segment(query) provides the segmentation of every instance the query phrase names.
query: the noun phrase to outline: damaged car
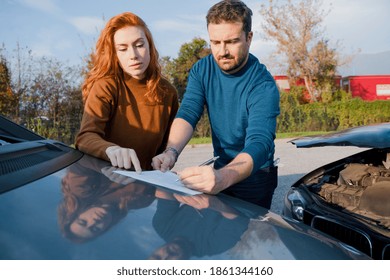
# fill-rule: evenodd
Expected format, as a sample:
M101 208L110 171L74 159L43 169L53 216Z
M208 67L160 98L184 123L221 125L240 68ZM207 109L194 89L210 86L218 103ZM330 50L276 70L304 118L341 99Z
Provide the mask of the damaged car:
M304 148L330 146L353 146L364 148L363 151L325 165L310 172L294 183L286 195L283 210L283 216L290 220L303 223L343 242L375 259L384 260L390 259L390 123L383 123L356 127L329 134L295 139L290 142L298 148Z

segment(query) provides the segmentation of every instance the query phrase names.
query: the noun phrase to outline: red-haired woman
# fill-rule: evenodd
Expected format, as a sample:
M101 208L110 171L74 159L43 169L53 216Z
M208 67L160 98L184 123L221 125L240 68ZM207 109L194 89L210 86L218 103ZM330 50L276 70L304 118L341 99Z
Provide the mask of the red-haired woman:
M96 45L96 50L92 57L92 67L83 85L83 99L85 106L80 131L76 139L76 148L88 154L110 161L113 166L129 169L133 168L137 171L152 169L151 164L153 157L165 150L169 129L178 109L177 91L161 74L157 51L150 31L144 21L136 15L129 12L125 12L110 19L101 33Z

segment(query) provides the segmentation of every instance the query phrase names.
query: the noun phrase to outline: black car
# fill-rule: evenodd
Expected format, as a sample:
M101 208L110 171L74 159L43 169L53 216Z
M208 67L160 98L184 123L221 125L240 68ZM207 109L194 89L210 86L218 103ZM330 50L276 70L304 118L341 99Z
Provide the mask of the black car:
M371 259L364 254L339 241L305 225L285 220L280 216L252 204L224 195L189 195L140 181L118 174L109 163L82 153L62 143L46 139L0 116L0 260L95 260L202 259L220 260L295 259Z
M304 148L326 146L354 146L365 148L363 151L325 165L307 174L295 183L285 197L285 203L283 211L283 216L288 219L298 221L337 239L361 251L375 259L390 260L390 122L372 125L360 126L335 133L291 140L299 148Z

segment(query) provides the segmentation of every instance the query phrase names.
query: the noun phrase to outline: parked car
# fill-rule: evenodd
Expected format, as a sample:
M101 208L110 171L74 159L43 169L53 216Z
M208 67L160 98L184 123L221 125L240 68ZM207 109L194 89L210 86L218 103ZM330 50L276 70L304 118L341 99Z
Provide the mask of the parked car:
M296 182L289 191L286 196L282 215L289 220L298 221L337 239L361 251L375 259L390 259L390 123L384 123L373 125L361 126L330 134L296 139L290 141L299 148L304 148L326 146L355 146L367 149L360 152L325 165L307 174Z
M306 225L288 221L276 214L255 205L224 195L213 196L202 194L193 196L162 188L115 173L115 169L109 163L82 153L62 143L44 138L0 116L0 259L15 260L31 259L48 260L114 259L120 260L169 259L269 259L371 259L359 251Z

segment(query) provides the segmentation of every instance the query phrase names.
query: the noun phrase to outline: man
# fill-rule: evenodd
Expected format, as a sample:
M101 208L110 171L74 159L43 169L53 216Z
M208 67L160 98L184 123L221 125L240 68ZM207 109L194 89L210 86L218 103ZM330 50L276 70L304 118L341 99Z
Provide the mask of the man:
M212 139L215 156L220 156L212 168L212 165L192 167L187 168L178 173L182 182L188 187L209 194L215 194L222 192L249 201L267 208L271 205L273 193L277 185L277 167L273 167L274 144L276 125L276 119L279 113L279 94L275 81L264 65L259 62L249 51L253 35L251 28L251 20L252 12L243 2L229 0L219 2L210 8L206 17L212 55L207 56L196 63L191 69L185 94L182 103L171 128L167 148L165 152L153 158L152 164L155 169L165 171L173 167L179 155L192 136L194 129L202 114L205 105L207 107L212 133Z

